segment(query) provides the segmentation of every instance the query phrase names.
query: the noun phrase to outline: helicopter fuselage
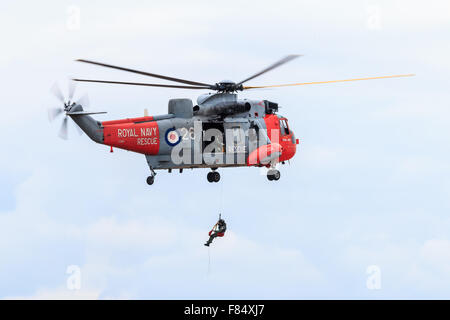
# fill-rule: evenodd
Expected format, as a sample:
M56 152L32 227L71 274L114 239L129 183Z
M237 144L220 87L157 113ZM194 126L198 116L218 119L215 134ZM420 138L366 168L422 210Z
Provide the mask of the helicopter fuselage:
M275 103L264 100L238 100L236 94L224 93L202 95L198 98L197 105L193 106L192 101L188 99L173 99L169 101L169 111L167 115L141 117L107 121L97 122L95 139L87 132L94 141L113 147L144 154L151 171L165 169L204 168L211 168L247 166L260 166L273 167L278 163L291 159L295 154L298 142L289 126L286 118L276 114L279 106ZM83 126L81 117L75 115L74 120L85 131L93 130Z

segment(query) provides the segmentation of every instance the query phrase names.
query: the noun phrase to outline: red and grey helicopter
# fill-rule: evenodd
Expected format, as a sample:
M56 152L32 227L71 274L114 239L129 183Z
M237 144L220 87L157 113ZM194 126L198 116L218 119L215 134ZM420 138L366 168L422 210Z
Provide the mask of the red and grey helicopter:
M271 181L280 180L280 173L277 166L294 157L299 140L295 136L287 118L278 114L278 104L267 100L258 100L238 99L237 92L250 89L269 88L390 78L413 76L413 74L395 75L327 81L257 86L246 86L245 83L300 56L289 55L255 74L237 83L227 80L212 84L182 79L81 59L75 61L124 71L178 83L174 85L136 82L113 81L75 78L73 81L169 88L204 90L216 91L199 96L195 105L190 99L170 99L168 105L168 113L164 115L148 116L106 121L97 121L91 115L106 112L90 112L83 109L83 100L73 102L73 86L70 87L67 101L58 87L54 85L53 92L63 104L63 108L49 109L49 116L51 120L62 114L66 114L59 133L62 138L67 138L67 122L68 116L95 142L109 146L124 149L145 155L151 173L146 180L149 185L153 184L157 170L181 170L191 168L211 168L206 178L210 182L216 182L220 180L219 168L244 166L267 167L267 178Z

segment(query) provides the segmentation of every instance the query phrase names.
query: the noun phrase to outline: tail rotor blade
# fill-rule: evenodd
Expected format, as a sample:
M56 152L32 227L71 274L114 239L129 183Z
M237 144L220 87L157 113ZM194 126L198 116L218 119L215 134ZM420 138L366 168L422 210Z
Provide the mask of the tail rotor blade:
M64 95L62 93L57 83L56 83L52 86L51 91L60 102L65 103Z
M77 123L74 123L74 125L79 135L81 136L83 133L82 129L79 127Z
M68 91L69 95L68 97L71 102L73 99L76 87L76 82L71 80L69 80L68 85Z
M78 98L77 104L81 105L83 108L84 110L85 108L89 109L90 102L88 94L84 94L79 100Z
M50 122L54 120L57 117L65 111L61 108L49 108L48 111L48 117Z
M67 116L66 116L63 121L61 127L59 131L58 136L63 139L66 140L68 139L68 123Z

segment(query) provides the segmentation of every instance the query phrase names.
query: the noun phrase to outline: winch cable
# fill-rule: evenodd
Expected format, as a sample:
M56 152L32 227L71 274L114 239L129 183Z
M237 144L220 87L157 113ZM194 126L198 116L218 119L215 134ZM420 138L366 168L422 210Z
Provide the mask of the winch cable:
M221 217L221 213L223 212L224 208L224 201L223 197L224 189L224 183L222 178L220 182L219 202L219 210L220 208L219 215L219 220ZM212 247L208 246L208 266L207 275L209 275L211 271L211 254L210 250L211 248ZM212 231L216 228L217 224L218 223L216 223L211 230Z
M210 247L208 247L208 269L207 273L209 276L210 272L210 263L211 265L210 260Z

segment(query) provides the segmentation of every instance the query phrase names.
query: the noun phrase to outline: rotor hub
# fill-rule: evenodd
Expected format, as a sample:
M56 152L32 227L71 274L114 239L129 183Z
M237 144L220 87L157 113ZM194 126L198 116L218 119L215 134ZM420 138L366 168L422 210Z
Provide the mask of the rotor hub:
M70 111L71 108L76 104L75 102L71 102L69 99L68 101L64 103L64 111L66 112Z
M243 88L242 84L237 84L234 82L230 80L224 80L220 82L215 84L214 90L216 90L220 92L230 92L241 91L244 89Z

